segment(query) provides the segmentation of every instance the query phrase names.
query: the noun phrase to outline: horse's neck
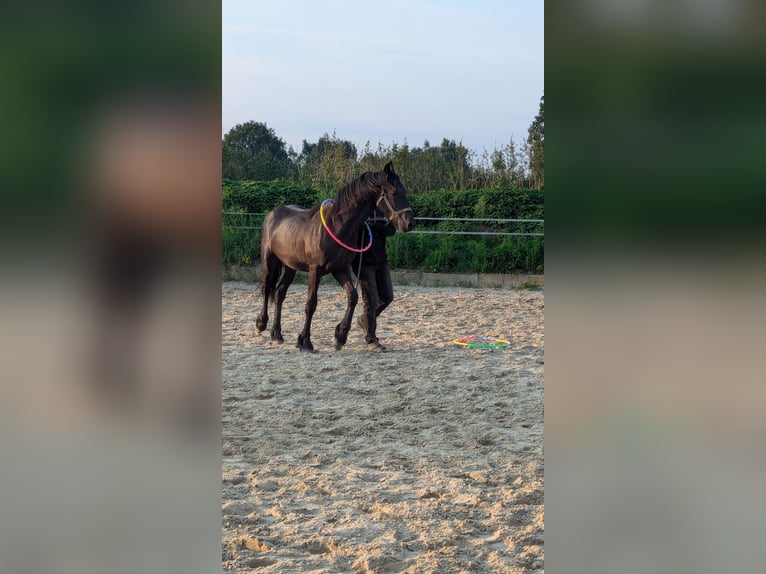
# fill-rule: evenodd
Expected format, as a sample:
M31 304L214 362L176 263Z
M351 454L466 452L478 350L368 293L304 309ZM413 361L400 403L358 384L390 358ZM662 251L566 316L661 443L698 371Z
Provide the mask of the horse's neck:
M343 214L335 217L336 223L339 227L338 233L350 232L355 234L362 226L364 222L372 212L374 206L369 202L363 202Z
M369 218L373 210L373 206L369 203L365 203L355 208L355 209L350 212L352 221L354 226L357 227L361 226L365 220Z

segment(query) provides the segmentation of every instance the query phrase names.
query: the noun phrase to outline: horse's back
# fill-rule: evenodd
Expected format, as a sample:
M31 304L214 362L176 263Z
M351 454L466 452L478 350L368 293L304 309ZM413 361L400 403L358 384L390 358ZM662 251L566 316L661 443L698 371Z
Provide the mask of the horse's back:
M305 225L311 210L295 205L281 205L269 212L264 219L262 226L262 236L269 237L278 232L282 229Z
M288 205L286 205L278 207L277 209L283 208L290 211L300 213L309 213L311 210L298 205L292 204Z

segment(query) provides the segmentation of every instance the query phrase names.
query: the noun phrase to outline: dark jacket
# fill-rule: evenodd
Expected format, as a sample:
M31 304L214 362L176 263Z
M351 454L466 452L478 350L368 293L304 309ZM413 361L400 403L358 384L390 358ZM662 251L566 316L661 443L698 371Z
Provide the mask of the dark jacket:
M362 265L366 266L370 265L375 266L382 265L387 263L386 245L386 238L393 235L396 231L395 226L390 222L386 220L375 210L373 214L367 222L372 232L373 242L371 247L363 253L355 255L352 264L354 271L359 268L359 257L362 256ZM365 246L369 243L369 235L365 226L360 233L358 245Z

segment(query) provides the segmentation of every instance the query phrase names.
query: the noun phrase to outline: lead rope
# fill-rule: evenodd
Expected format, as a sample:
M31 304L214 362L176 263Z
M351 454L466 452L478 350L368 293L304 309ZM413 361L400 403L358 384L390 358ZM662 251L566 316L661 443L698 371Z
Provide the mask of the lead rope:
M363 254L361 251L359 254L359 262L357 271L356 276L356 281L354 287L356 289L358 289L360 278ZM364 236L365 235L361 234L360 245L360 250L364 243Z
M353 288L358 289L359 283L363 256L363 252L361 250L359 253L359 262L356 275L356 281ZM365 235L361 234L360 239L360 251L364 244L364 236ZM370 246L372 243L372 233L369 224L367 224L368 231L370 232Z

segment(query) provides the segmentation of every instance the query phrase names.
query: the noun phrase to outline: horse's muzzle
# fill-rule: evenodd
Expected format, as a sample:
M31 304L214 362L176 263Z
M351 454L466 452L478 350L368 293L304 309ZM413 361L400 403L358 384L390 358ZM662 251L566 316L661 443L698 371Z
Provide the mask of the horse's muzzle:
M415 226L415 219L413 216L411 208L405 208L405 209L396 211L392 215L394 223L398 231L405 232L411 231Z
M411 231L415 226L414 218L412 213L412 209L408 207L398 210L395 209L388 198L385 194L381 194L376 204L377 208L381 202L384 203L390 212L387 216L395 225L398 231L405 232Z

